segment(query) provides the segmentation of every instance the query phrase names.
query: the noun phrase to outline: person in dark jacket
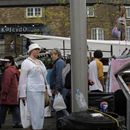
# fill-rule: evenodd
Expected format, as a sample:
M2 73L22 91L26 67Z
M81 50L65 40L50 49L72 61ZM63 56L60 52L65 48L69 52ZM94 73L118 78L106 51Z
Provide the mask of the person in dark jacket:
M67 104L67 108L68 112L71 112L71 70L69 70L69 71L66 75L65 79L65 83L64 87L69 90L68 91L68 92L66 96ZM92 85L95 83L93 81L89 80L88 81L88 85Z
M63 86L62 71L65 66L65 62L61 57L61 53L59 49L58 48L54 48L51 52L51 56L53 63L52 75L51 76L52 80L51 87L53 91L53 93L57 93L58 92L62 93L63 87L65 86Z
M65 92L63 91L64 89L63 81L62 77L62 73L63 69L65 66L65 61L62 59L60 50L58 48L54 48L51 52L51 57L53 62L53 66L51 75L51 79L50 88L51 86L53 96L57 95L55 94L61 93L65 101ZM57 111L56 113L56 117L57 121L60 117L67 115L68 115L67 109L66 111L65 109L63 110ZM58 127L58 124L55 125Z
M22 126L21 127L20 113L19 109L18 92L18 87L19 73L18 69L15 67L14 60L12 56L7 56L4 58L8 60L7 61L3 63L5 64L4 65L5 69L2 76L1 88L0 97L1 110L0 111L0 124L4 124L6 116L7 111L9 110L12 112L13 124L14 122L13 127L16 128L21 128Z

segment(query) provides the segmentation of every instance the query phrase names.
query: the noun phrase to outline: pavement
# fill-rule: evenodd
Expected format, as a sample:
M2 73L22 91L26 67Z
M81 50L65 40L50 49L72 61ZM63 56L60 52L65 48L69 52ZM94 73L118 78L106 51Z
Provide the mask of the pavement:
M53 114L52 117L45 117L44 129L42 130L56 130L56 122L55 117ZM5 124L2 125L2 129L1 127L0 130L27 130L29 129L17 128L13 128L12 125L12 116L9 114L6 118Z

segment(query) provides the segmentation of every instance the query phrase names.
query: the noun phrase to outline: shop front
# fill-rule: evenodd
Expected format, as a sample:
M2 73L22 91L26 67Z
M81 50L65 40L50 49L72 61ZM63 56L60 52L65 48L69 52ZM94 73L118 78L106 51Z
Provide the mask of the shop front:
M4 25L0 25L0 34L2 38L1 37L0 44L0 57L4 57L6 55L13 55L15 57L19 56L17 55L21 55L25 53L26 53L28 45L30 44L29 41L30 43L29 39L21 37L20 38L20 34L46 34L47 30L46 31L46 26L42 24L6 24Z

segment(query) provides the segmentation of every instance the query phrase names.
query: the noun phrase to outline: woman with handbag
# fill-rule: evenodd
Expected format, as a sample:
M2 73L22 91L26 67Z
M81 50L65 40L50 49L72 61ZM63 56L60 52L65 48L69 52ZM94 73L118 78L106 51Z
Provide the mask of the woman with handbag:
M28 51L29 57L23 61L21 68L21 71L19 83L19 96L22 101L27 103L28 110L30 117L30 126L32 127L31 130L41 130L43 129L44 119L44 113L45 97L44 99L46 88L46 75L47 73L45 65L39 60L37 58L41 49L39 45L37 44L31 44ZM51 92L50 95L51 97ZM48 88L49 90L49 87Z

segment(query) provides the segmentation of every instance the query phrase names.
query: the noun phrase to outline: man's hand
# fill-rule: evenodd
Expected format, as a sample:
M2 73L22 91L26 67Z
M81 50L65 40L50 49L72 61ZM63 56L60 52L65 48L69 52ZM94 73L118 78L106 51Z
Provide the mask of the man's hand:
M90 86L94 85L94 82L92 80L88 80L88 85L92 85Z
M20 101L21 99L23 103L25 106L25 103L26 97L20 97Z

